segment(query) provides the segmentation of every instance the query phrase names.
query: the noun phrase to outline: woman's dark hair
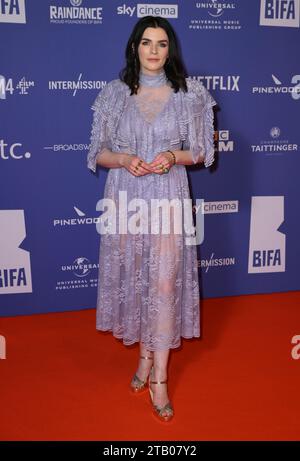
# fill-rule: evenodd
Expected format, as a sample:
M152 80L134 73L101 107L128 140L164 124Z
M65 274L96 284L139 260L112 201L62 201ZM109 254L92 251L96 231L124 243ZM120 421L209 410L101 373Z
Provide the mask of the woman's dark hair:
M180 53L178 41L174 30L169 22L164 18L157 16L145 16L136 23L127 43L126 50L126 66L120 71L119 76L120 80L126 83L131 90L131 95L136 94L139 86L139 79L140 65L138 53L138 47L142 38L145 29L149 27L156 28L160 27L165 30L169 41L169 57L166 61L164 68L167 78L171 83L174 90L176 93L180 88L187 92L187 87L185 79L187 75Z

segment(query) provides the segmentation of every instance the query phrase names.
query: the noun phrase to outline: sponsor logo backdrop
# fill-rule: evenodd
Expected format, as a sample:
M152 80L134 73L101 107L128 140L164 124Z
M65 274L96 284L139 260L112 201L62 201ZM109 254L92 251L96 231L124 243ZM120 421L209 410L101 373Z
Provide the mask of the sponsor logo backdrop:
M296 290L300 288L298 265L299 251L299 222L300 66L298 57L300 39L299 16L299 0L210 1L204 2L187 1L146 3L90 0L8 0L0 3L0 40L1 46L0 85L0 315L4 316L96 307L99 243L97 201L102 198L107 171L101 168L95 176L86 168L86 156L90 140L92 113L91 106L98 92L109 81L118 77L118 72L124 65L124 50L129 35L137 19L148 14L160 15L169 19L178 34L189 76L201 80L218 102L215 130L216 163L210 170L200 167L188 167L193 200L201 199L204 216L204 240L198 247L200 285L203 297L209 297Z

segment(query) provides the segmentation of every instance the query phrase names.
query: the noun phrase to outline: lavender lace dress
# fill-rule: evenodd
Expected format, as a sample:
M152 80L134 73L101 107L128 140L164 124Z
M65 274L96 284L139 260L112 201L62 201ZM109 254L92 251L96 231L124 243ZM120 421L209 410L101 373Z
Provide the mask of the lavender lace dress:
M150 351L178 348L182 338L200 337L199 292L196 245L185 245L185 233L163 233L160 226L158 233L121 233L117 224L116 233L101 234L96 319L96 329L104 331L110 331L126 345L142 341ZM181 91L174 93L163 69L158 75L152 76L140 73L140 92L131 96L129 87L118 79L110 81L97 96L92 107L94 111L90 148L88 154L88 168L96 172L96 159L106 147L113 152L126 152L140 157L149 163L159 151L189 149L195 163L203 158L206 167L211 165L214 159L213 134L213 106L216 102L201 82L187 78L188 93ZM168 173L160 175L153 173L142 176L134 176L124 168L109 168L103 196L114 200L117 217L120 207L120 191L126 194L127 206L132 199L144 199L148 205L152 199L179 199L190 198L186 169L184 165L174 165ZM128 211L127 223L133 214Z

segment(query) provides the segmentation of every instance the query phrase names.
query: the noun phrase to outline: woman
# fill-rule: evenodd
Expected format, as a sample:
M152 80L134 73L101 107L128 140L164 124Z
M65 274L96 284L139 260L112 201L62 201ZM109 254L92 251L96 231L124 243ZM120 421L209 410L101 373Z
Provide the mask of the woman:
M169 22L165 18L146 16L137 22L128 41L126 51L126 66L120 73L119 78L109 82L97 96L92 107L94 111L90 149L88 155L88 167L95 172L98 165L109 168L104 191L104 198L112 200L118 212L125 203L119 191L126 195L127 203L135 199L148 205L152 199L179 199L181 203L190 196L185 165L204 162L207 168L214 161L213 132L213 105L217 104L201 82L186 77L175 34ZM101 230L100 256L96 329L104 331L110 331L126 345L140 342L140 354L138 367L130 385L135 393L149 388L153 412L162 421L169 421L175 413L167 393L167 368L170 349L180 347L181 338L200 337L199 306L199 293L196 245L187 245L183 234L172 232L148 232L142 225L139 232L128 232L124 222L116 229L112 213L108 215L106 231ZM147 221L149 208L135 224ZM171 208L171 224L175 224L174 210Z

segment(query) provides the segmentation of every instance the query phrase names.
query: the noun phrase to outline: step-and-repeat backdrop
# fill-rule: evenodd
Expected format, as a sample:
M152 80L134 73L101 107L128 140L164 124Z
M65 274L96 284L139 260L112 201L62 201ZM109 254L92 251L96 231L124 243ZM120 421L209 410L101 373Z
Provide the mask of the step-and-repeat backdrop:
M203 199L204 221L204 241L196 247L199 251L199 274L203 297L275 292L299 289L299 231L300 161L299 157L300 121L299 0L246 0L201 2L191 1L138 3L133 1L65 0L5 0L0 3L0 273L0 316L90 308L96 305L97 280L100 237L95 227L100 216L95 207L103 192L107 171L101 167L95 176L86 166L93 112L91 106L96 96L108 81L116 78L125 61L125 46L134 25L140 17L151 14L166 17L176 30L189 76L202 81L217 102L215 130L216 162L211 169L188 167L193 200Z

